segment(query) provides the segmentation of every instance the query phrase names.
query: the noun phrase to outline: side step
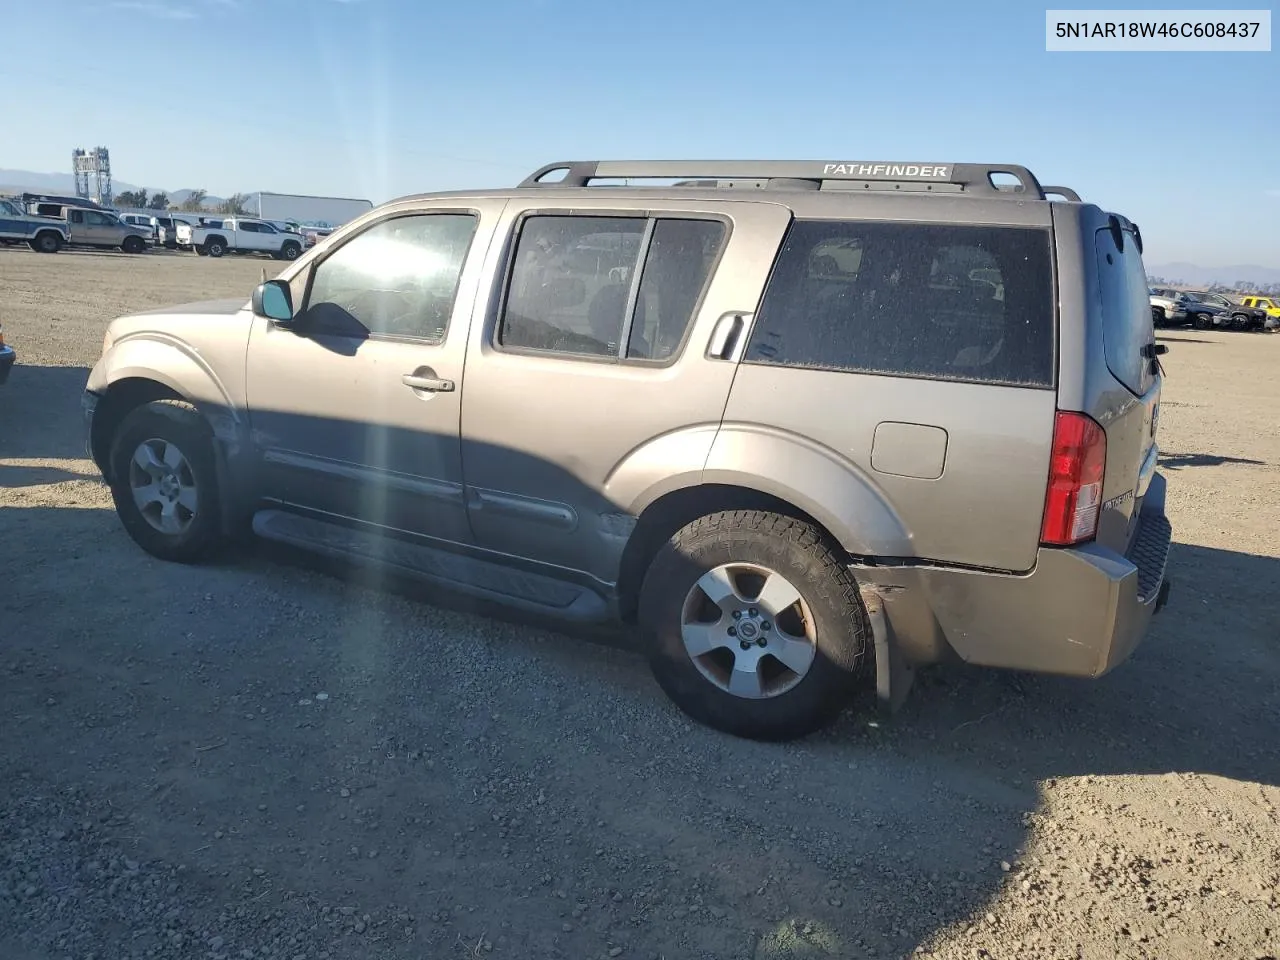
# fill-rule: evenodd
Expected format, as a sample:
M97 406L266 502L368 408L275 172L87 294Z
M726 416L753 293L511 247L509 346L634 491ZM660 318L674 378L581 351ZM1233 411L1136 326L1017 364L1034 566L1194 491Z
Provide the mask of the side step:
M284 511L269 509L256 512L251 525L258 536L341 560L353 560L388 567L433 584L520 609L581 622L604 622L610 618L610 607L604 598L590 589L542 575L400 539Z

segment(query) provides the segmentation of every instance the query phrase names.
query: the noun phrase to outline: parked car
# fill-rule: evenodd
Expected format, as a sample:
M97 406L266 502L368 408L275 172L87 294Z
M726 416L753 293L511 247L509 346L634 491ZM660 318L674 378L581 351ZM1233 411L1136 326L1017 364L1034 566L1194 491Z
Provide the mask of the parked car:
M321 240L328 236L333 232L333 228L307 227L302 227L301 231L304 241L304 248L308 250L314 246Z
M0 197L0 240L12 243L26 243L36 252L55 253L68 243L69 231L65 223L45 217L28 214L16 201Z
M131 213L119 214L121 220L125 223L148 231L151 236L151 243L156 244L158 237L158 226L155 217L146 215Z
M177 225L184 223L190 224L190 222L174 216L155 217L157 226L157 244L171 250L178 248Z
M70 233L69 244L77 246L86 246L107 249L118 247L126 253L135 254L144 252L150 244L151 232L149 228L143 228L125 222L115 213L111 211L76 207L64 207L62 213Z
M6 344L3 333L3 328L0 324L0 385L4 385L8 379L12 368L16 362L16 353L12 347Z
M187 251L196 250L192 240L193 232L197 227L205 227L220 228L223 221L218 219L199 217L195 223L184 220L178 220L175 229L176 243L179 248ZM196 251L205 256L206 251L202 250Z
M1267 296L1249 295L1241 298L1241 305L1248 308L1264 310L1265 316L1264 324L1266 329L1276 329L1280 324L1280 298Z
M269 253L274 259L295 260L302 254L304 248L301 234L289 231L283 231L264 221L236 217L223 219L216 225L203 225L191 228L189 243L198 253L217 258L229 253Z
M1126 660L1169 595L1165 568L1171 540L1157 441L1162 380L1137 226L1088 202L1051 203L1032 172L1013 165L592 161L548 166L512 189L408 197L367 212L246 296L116 318L85 386L89 449L110 487L122 526L144 551L171 561L199 562L242 530L330 555L383 564L455 591L566 621L639 623L657 682L690 717L737 735L769 739L797 737L826 724L862 683L898 705L917 665L945 661L1094 678ZM710 186L597 186L598 179L715 177ZM994 173L1018 176L1020 193L994 186Z
M1167 288L1154 288L1149 289L1149 300L1153 322L1157 327L1188 323L1187 307L1189 299L1184 292Z
M1188 295L1188 315L1193 318L1193 322L1204 315L1203 306L1212 311L1206 322L1196 325L1229 326L1238 330L1247 330L1264 327L1266 317L1265 310L1257 307L1250 307L1234 301L1221 294L1207 291L1189 291Z

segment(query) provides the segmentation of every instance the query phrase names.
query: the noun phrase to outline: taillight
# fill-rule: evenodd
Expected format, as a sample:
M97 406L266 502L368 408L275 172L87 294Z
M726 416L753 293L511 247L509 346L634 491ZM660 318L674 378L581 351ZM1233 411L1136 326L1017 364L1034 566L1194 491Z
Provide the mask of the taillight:
M1106 435L1099 424L1084 414L1060 411L1056 414L1041 536L1042 545L1067 546L1090 540L1097 534L1106 457Z

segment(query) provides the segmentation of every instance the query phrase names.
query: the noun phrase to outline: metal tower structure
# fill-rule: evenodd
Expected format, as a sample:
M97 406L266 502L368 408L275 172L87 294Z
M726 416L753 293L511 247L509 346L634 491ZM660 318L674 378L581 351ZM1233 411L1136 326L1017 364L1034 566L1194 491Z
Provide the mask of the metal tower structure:
M73 171L75 179L77 196L87 199L91 199L104 206L110 206L113 196L109 156L109 150L104 146L100 146L87 151L79 148L73 150Z

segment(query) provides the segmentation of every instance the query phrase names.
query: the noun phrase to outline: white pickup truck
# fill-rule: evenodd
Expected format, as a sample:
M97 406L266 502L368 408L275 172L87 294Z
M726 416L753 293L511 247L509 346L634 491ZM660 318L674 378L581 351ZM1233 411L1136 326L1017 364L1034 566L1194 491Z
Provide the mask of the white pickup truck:
M199 254L218 258L227 253L269 253L274 259L293 260L303 253L304 240L301 234L290 231L282 231L266 221L236 217L206 222L195 226L183 224L177 226L177 242L180 247L193 249Z

